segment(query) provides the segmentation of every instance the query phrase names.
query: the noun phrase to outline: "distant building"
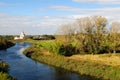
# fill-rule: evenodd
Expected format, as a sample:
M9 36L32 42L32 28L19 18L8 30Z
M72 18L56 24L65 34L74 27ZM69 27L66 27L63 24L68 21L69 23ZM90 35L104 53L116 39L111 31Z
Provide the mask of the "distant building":
M20 37L20 39L25 39L25 33L23 32L21 32Z
M14 40L16 40L20 39L17 35L16 37L15 35Z
M22 32L21 31L20 36L16 36L15 35L14 40L25 39L25 34L26 33Z

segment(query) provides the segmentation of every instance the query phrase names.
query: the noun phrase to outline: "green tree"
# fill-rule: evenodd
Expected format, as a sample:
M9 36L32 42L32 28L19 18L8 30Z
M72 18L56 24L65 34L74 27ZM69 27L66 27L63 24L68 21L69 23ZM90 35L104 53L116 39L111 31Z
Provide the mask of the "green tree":
M112 22L110 30L111 38L113 42L112 44L113 46L113 53L116 53L116 51L120 44L119 42L119 38L120 26L120 22Z
M90 17L86 17L81 19L78 19L78 23L81 30L82 29L81 31L80 29L80 33L84 34L84 38L85 37L82 43L83 43L85 51L84 49L85 52L93 53L93 54L102 52L102 48L103 48L101 43L105 41L102 40L104 40L106 33L107 29L106 31L107 19L105 17L101 16L94 16Z

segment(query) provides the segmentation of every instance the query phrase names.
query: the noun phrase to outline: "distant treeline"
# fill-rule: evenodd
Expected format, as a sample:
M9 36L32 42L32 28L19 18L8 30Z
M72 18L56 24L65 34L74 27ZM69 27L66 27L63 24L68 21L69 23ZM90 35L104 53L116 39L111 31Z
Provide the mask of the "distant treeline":
M51 40L55 39L55 36L51 35L36 35L32 36L29 36L30 39L37 40Z
M3 38L7 39L8 40L13 40L14 38L14 36L12 35L0 35L0 39Z

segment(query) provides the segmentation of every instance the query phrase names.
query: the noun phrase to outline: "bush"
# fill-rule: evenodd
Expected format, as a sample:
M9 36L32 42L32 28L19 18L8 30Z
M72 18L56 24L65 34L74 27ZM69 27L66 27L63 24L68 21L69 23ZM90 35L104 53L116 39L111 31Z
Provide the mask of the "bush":
M14 45L15 44L11 42L7 40L8 39L0 36L0 50L9 48L10 47Z
M10 67L6 62L2 61L0 64L0 80L17 80L15 79L8 74L9 67Z
M0 72L8 72L9 68L9 66L6 62L2 61L0 64Z
M52 40L56 38L52 35L42 35L42 37L41 35L42 39L48 40Z
M35 40L52 40L56 38L52 35L42 35L40 36L33 36L32 39Z
M67 56L70 56L76 53L77 53L76 46L75 48L75 43L65 43L61 41L55 41L53 44L49 43L44 43L46 42L42 43L44 42L40 43L39 42L39 47L43 47L49 50L50 54L51 53Z
M76 53L76 48L71 45L73 44L69 44L65 45L62 45L59 50L59 54L66 56L70 56Z
M13 78L9 75L9 74L1 72L0 73L0 80L17 80Z

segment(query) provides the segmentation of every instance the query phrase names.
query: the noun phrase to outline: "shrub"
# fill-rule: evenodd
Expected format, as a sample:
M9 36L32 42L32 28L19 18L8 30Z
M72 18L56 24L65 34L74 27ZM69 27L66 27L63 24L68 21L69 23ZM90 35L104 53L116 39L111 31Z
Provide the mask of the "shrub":
M46 40L50 40L55 39L55 36L51 35L42 35L41 37Z
M70 56L76 53L77 53L76 47L74 46L76 46L74 42L74 44L72 43L65 43L61 41L55 41L55 42L51 44L52 43L39 43L39 47L43 47L49 50L50 54L51 53L67 56Z
M6 49L14 45L15 44L9 41L5 38L0 36L0 51L2 49Z
M9 75L9 74L1 72L0 73L0 80L17 80L13 78Z
M6 62L2 61L0 64L0 72L8 72L9 68L9 66Z
M75 51L76 48L71 45L73 44L65 44L67 45L62 45L59 50L59 53L62 55L66 56L70 56L76 53L76 49Z
M51 40L55 39L55 36L51 35L43 35L39 36L33 36L32 39L35 40Z

